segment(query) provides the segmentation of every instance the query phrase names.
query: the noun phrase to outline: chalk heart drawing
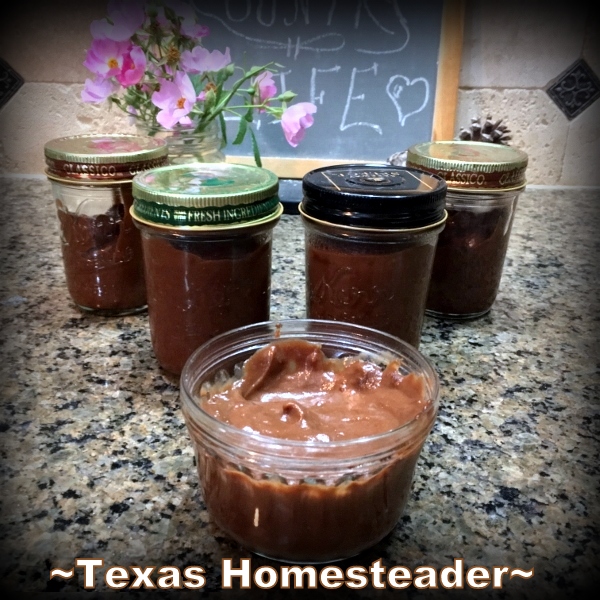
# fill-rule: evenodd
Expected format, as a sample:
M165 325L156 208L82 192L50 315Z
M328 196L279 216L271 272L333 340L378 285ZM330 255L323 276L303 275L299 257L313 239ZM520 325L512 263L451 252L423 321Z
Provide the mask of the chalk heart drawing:
M403 75L395 75L390 78L386 87L386 92L392 101L397 111L399 123L403 126L408 118L422 111L429 101L429 83L425 78L419 77L411 80ZM414 107L419 96L414 92L422 92L423 96L423 100L420 106L414 110L404 112L402 105L408 104L409 108Z

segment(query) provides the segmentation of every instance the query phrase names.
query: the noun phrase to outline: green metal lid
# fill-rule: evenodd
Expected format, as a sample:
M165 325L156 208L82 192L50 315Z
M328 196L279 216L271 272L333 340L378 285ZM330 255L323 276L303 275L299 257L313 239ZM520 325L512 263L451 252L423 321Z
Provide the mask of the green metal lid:
M408 149L406 162L407 166L419 168L442 177L447 182L448 190L498 192L521 189L526 185L525 173L529 158L526 153L518 149L498 144L468 141L438 141L415 144Z
M117 134L86 134L58 138L48 141L44 146L48 177L52 179L78 180L82 182L100 182L114 180L132 179L139 172L166 164L168 149L165 141L141 135Z
M134 203L131 211L134 218L142 222L172 228L200 228L261 222L280 215L283 208L278 198L279 178L273 173L265 169L248 165L225 163L192 163L158 168L138 174L133 180Z

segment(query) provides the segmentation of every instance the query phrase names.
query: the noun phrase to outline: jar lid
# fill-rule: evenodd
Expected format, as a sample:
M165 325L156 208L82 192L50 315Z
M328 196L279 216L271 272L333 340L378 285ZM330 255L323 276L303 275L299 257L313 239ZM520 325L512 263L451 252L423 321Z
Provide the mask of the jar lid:
M411 229L431 225L444 219L445 198L447 187L444 179L417 169L391 166L384 164L340 164L310 171L303 178L303 199L300 207L302 214L315 219L339 225L365 228L388 229Z
M140 221L171 228L200 228L252 223L281 214L282 208L278 195L279 181L275 174L265 169L248 165L225 163L190 163L159 168L138 174L133 180L133 198L132 215Z
M147 136L122 134L84 134L53 139L44 145L44 150L47 168L46 174L52 179L80 180L86 183L92 182L119 181L132 179L137 173L166 164L168 149L165 141Z
M528 158L526 153L518 149L503 145L484 142L462 141L439 141L415 144L407 150L407 166L419 168L440 176L446 180L449 189L465 191L502 191L522 189L526 185L525 174Z

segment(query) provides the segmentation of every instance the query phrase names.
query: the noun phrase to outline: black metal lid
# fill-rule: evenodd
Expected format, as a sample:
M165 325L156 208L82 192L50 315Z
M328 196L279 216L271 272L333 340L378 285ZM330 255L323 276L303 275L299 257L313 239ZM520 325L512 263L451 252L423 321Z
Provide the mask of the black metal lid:
M447 183L440 177L415 168L396 167L383 164L340 164L312 170L303 177L303 199L301 205L301 212L308 217L338 225L383 229L409 229L431 225L444 219L445 200Z

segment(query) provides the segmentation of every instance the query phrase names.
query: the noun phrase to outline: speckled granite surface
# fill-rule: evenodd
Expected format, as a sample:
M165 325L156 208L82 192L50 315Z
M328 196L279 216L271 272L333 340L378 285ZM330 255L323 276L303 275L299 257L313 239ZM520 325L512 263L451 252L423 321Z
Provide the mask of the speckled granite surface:
M369 565L379 557L387 565L443 567L462 557L467 565L504 565L536 570L533 580L505 579L502 590L462 591L460 598L576 598L588 583L599 583L599 419L597 243L600 226L599 191L536 189L521 195L500 293L492 313L474 322L456 323L426 319L421 350L434 361L442 382L441 413L423 452L405 516L387 539L347 564ZM64 282L55 211L46 181L42 178L2 179L1 259L0 280L2 400L0 406L1 486L0 506L1 540L0 587L13 591L54 592L61 597L83 590L81 570L73 581L48 580L51 567L72 568L75 557L102 557L107 565L202 565L209 580L195 598L220 590L221 558L248 556L213 527L201 501L191 449L179 407L178 385L160 374L151 349L146 314L110 319L82 315L70 302ZM303 238L299 217L285 214L275 231L273 274L272 318L303 317ZM401 593L408 597L444 597L449 592L418 592L412 588ZM253 567L275 563L253 557ZM355 593L370 597L370 588Z

